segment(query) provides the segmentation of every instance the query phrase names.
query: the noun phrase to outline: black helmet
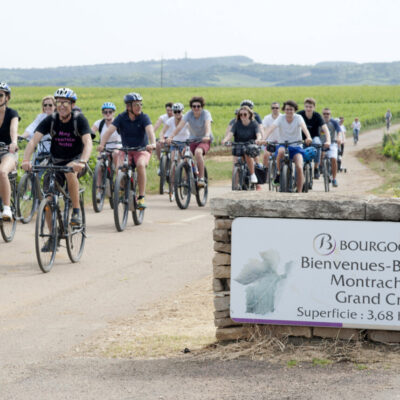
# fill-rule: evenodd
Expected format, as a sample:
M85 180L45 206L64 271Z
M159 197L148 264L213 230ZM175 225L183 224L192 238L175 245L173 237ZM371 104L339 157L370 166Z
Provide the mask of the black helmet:
M124 97L124 102L126 103L130 103L136 101L141 101L143 100L141 94L132 92L127 94Z
M240 107L247 106L251 109L253 109L254 105L254 104L251 100L247 99L243 100L240 104Z

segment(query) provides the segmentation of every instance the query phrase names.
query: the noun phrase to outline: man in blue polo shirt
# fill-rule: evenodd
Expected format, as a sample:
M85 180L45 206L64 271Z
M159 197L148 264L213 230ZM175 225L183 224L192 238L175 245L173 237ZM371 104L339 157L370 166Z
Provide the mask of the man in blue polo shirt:
M126 111L118 115L104 134L98 147L98 151L102 151L110 136L118 129L121 136L123 147L141 147L146 150L140 151L133 151L129 152L129 163L133 159L135 163L138 175L138 184L139 188L138 205L139 209L146 208L145 200L146 174L146 168L149 162L152 150L156 147L155 135L152 123L148 115L142 112L142 98L140 94L136 93L130 93L124 96L124 101L126 105Z

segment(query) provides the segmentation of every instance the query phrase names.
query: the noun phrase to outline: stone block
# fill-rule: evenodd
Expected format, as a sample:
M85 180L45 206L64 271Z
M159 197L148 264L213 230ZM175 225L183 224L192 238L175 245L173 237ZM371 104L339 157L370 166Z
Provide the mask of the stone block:
M218 341L229 341L241 339L245 339L249 337L249 331L246 327L242 326L236 326L238 327L217 328L216 333L216 337Z
M214 242L214 249L216 252L220 252L230 254L231 252L231 245L230 243Z
M231 229L232 223L232 219L228 219L224 218L225 219L217 218L215 220L215 229Z
M230 310L228 309L229 310L218 311L214 311L214 318L217 319L223 318L230 317Z
M312 336L312 328L310 327L300 326L278 325L271 325L270 327L269 325L271 335L279 338L280 337L290 337L288 336L300 337L311 338Z
M366 205L366 220L385 221L400 221L400 199L387 199L373 198L368 201Z
M369 339L376 342L387 343L400 343L400 331L378 330L368 330L367 333Z
M216 318L214 321L215 326L219 328L227 327L232 326L239 326L243 325L234 321L230 318L228 317L224 317L226 318Z
M231 274L231 267L229 266L213 266L213 277L219 279L221 279L230 278Z
M324 338L338 339L351 340L359 340L361 330L346 328L339 329L341 328L318 327L313 327L313 336Z
M225 290L224 280L220 279L213 278L213 285L212 287L214 292L220 292Z
M230 296L226 296L222 297L215 297L214 300L214 305L215 311L225 311L230 309Z
M213 260L213 264L214 266L225 265L229 265L230 267L231 262L231 258L230 254L222 253L218 253L218 252L214 254Z
M213 232L213 240L217 242L230 243L231 239L230 237L230 233L225 229L214 229Z

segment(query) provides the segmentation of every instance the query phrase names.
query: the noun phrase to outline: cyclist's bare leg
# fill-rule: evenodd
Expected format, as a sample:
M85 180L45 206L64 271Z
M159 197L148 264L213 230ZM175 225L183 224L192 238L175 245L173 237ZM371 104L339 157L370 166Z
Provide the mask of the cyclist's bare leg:
M254 174L255 172L254 168L254 164L255 160L251 157L246 154L245 157L246 162L249 170L250 174Z
M80 208L79 199L79 179L78 181L77 173L73 172L65 174L67 182L69 195L70 196L73 208L78 209ZM67 166L73 166L71 165L67 164L69 165Z
M204 178L204 164L203 149L199 148L196 148L195 153L195 157L199 173L199 179Z
M179 150L171 150L171 161L170 174L169 178L171 183L171 187L175 186L174 185L175 167L175 162L173 161L175 158L175 152Z
M3 156L0 163L0 196L5 206L10 206L11 190L11 186L8 178L8 174L14 170L15 170L16 166L15 160L13 155L9 154Z
M112 154L113 163L114 163L115 170L118 170L119 166L120 165L122 164L124 157L124 153L119 151L120 150L114 150Z
M280 147L278 151L276 162L277 162L277 171L280 171L280 162L283 158L285 153L285 149L284 147Z
M337 160L335 158L331 158L332 176L333 179L336 179L337 171Z
M159 161L161 157L161 147L162 147L160 142L158 142L160 141L156 142L156 154Z
M295 165L296 173L296 182L297 192L300 193L302 192L303 184L304 184L303 165L303 158L301 154L297 154L293 156L293 161Z
M146 163L144 159L139 158L136 165L138 181L139 191L139 196L145 196L146 180Z
M266 150L265 150L263 158L263 164L267 169L269 164L269 159L271 155L271 153Z

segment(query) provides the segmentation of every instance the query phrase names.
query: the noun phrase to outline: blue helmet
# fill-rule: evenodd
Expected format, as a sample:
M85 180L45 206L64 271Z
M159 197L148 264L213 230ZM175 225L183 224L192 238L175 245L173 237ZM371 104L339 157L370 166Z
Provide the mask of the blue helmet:
M111 110L116 111L116 105L115 107L114 103L110 102L105 102L102 106L101 108L102 110L107 109L113 109Z
M57 98L66 98L71 100L75 102L77 100L77 96L75 92L72 90L68 88L60 88L55 92L54 97Z
M9 94L10 95L11 93L11 89L6 82L0 82L0 90L1 90Z
M305 162L311 161L311 160L315 159L317 152L316 148L312 146L311 146L304 149L303 157Z
M142 101L142 96L138 93L131 92L131 93L126 94L124 97L124 102L126 103L130 103L136 101Z

